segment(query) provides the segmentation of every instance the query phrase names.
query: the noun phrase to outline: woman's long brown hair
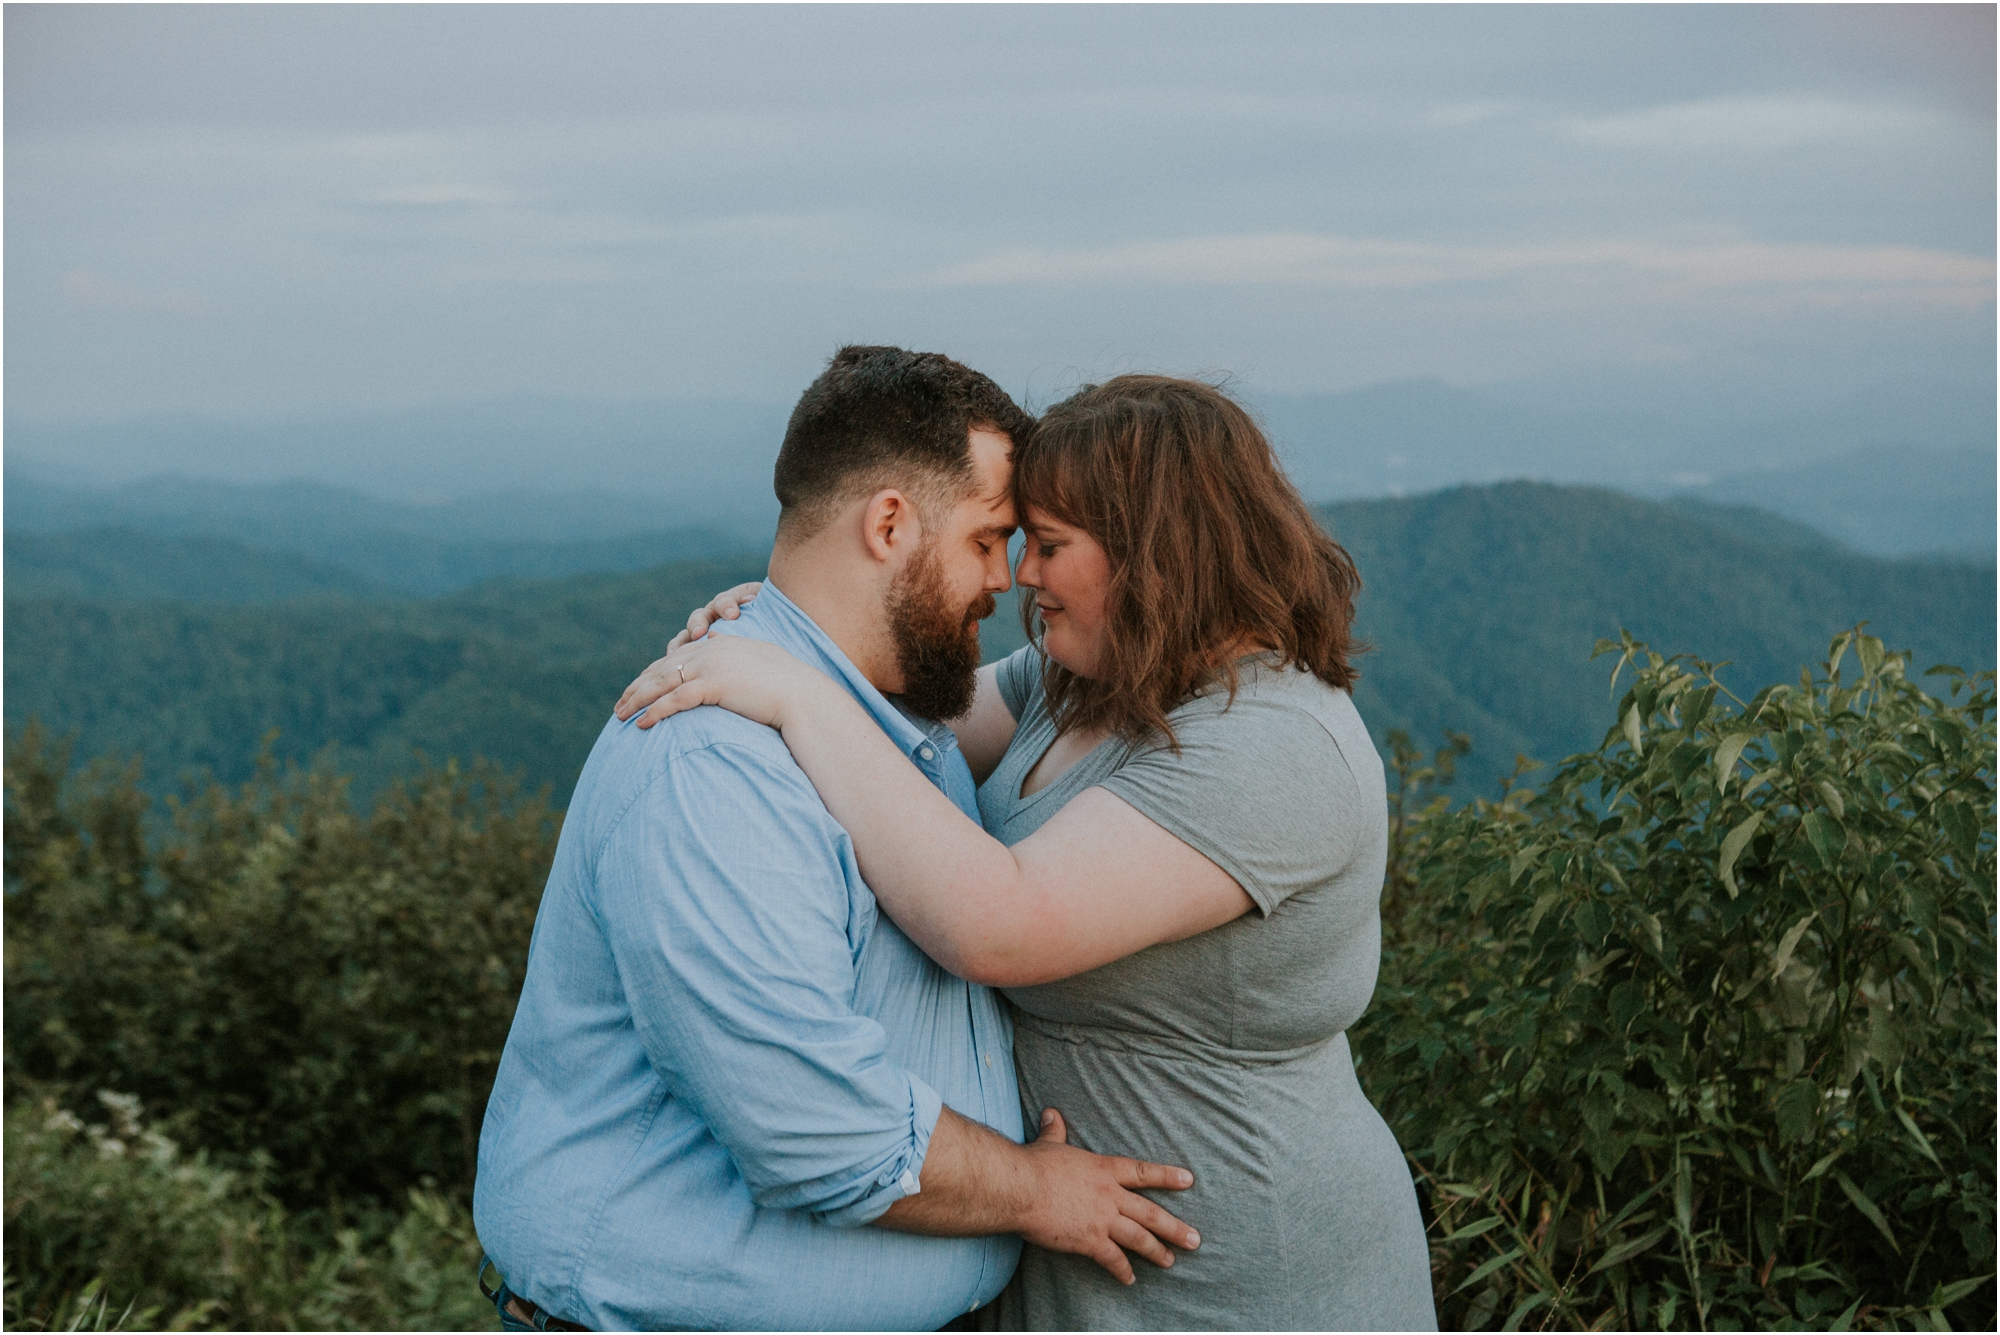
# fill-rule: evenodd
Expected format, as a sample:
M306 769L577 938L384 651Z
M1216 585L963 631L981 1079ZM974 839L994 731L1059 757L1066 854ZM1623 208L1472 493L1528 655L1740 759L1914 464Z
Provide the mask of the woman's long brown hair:
M1105 550L1111 571L1105 611L1106 649L1098 678L1085 679L1046 659L1044 689L1060 733L1103 729L1137 742L1153 736L1177 745L1166 715L1204 686L1226 681L1232 702L1238 686L1237 657L1261 647L1337 688L1348 689L1357 678L1349 657L1363 650L1350 638L1359 576L1348 554L1318 526L1249 413L1217 388L1198 382L1154 375L1127 375L1085 388L1047 411L1014 458L1016 498L1024 516L1030 506L1087 532ZM1041 643L1042 626L1031 594L1019 600L1030 641Z

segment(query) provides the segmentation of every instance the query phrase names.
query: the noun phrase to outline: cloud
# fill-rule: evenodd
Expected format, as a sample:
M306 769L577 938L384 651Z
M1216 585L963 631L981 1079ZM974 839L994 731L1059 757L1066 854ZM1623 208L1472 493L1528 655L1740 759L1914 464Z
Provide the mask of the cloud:
M1519 104L1510 101L1488 100L1444 103L1435 106L1423 115L1423 123L1438 128L1455 128L1482 123L1513 114L1520 109Z
M1863 103L1813 96L1760 95L1728 96L1654 106L1604 116L1570 119L1563 127L1573 139L1609 146L1687 150L1718 149L1761 152L1828 144L1878 143L1936 133L1946 118L1936 112L1887 103Z
M1070 250L1015 249L936 271L918 280L918 286L959 287L1100 282L1230 286L1266 284L1313 285L1352 289L1402 289L1526 278L1547 286L1566 283L1625 291L1637 282L1657 295L1738 294L1802 302L1888 299L1967 308L1993 299L1995 265L1987 259L1913 247L1741 242L1687 244L1615 239L1526 246L1448 245L1292 232L1146 242L1111 248Z
M376 191L371 197L375 202L421 206L480 205L503 205L513 202L517 196L507 191L488 187L445 183L432 183Z
M88 308L192 316L204 314L212 310L212 304L202 295L180 290L141 290L84 269L75 269L65 275L62 282L63 292L73 304Z

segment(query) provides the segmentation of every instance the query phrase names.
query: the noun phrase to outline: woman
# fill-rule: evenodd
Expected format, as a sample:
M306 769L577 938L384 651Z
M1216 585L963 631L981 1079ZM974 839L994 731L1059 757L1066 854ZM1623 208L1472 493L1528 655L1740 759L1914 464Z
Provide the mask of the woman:
M1427 1246L1408 1170L1392 1135L1358 1087L1344 1031L1363 1012L1376 980L1387 817L1381 763L1347 694L1355 572L1345 553L1319 530L1247 413L1213 387L1159 376L1122 376L1057 404L1016 452L1015 492L1028 542L1017 572L1032 646L981 672L975 706L953 726L977 778L984 831L963 818L834 684L767 643L717 636L673 650L620 700L622 718L651 702L642 724L706 702L773 723L844 828L882 908L926 951L957 974L1003 988L1016 1009L1016 1057L1025 1109L1061 1108L1073 1142L1100 1153L1175 1159L1196 1174L1174 1209L1201 1229L1202 1246L1124 1289L1088 1259L1029 1248L1003 1303L1005 1324L1029 1328L1434 1329Z

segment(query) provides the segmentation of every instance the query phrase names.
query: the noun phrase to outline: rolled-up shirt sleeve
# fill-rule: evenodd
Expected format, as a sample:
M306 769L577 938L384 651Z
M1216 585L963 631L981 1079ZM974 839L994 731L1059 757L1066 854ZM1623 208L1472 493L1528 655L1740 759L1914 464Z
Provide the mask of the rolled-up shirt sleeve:
M772 745L719 743L673 757L619 818L598 852L596 904L642 1043L671 1097L686 1102L730 1153L758 1206L811 1211L835 1226L863 1226L915 1191L942 1102L936 1090L889 1059L883 1027L853 1009L857 952L870 909L853 905L842 868L853 859L846 837L773 734Z

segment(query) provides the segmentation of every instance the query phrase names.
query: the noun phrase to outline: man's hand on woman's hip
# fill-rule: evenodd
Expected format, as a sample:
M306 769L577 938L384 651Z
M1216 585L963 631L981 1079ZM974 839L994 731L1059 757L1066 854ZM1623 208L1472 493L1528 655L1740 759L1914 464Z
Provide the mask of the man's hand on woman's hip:
M1086 1255L1127 1285L1136 1279L1127 1252L1135 1252L1164 1269L1174 1263L1173 1247L1191 1251L1200 1244L1197 1232L1137 1191L1144 1189L1180 1190L1192 1185L1192 1174L1184 1169L1120 1157L1095 1155L1066 1143L1066 1124L1054 1109L1044 1110L1041 1137L1027 1145L1018 1145L946 1108L933 1131L917 1194L900 1199L875 1223L891 1229L941 1236L969 1236L1011 1231L1044 1249Z

